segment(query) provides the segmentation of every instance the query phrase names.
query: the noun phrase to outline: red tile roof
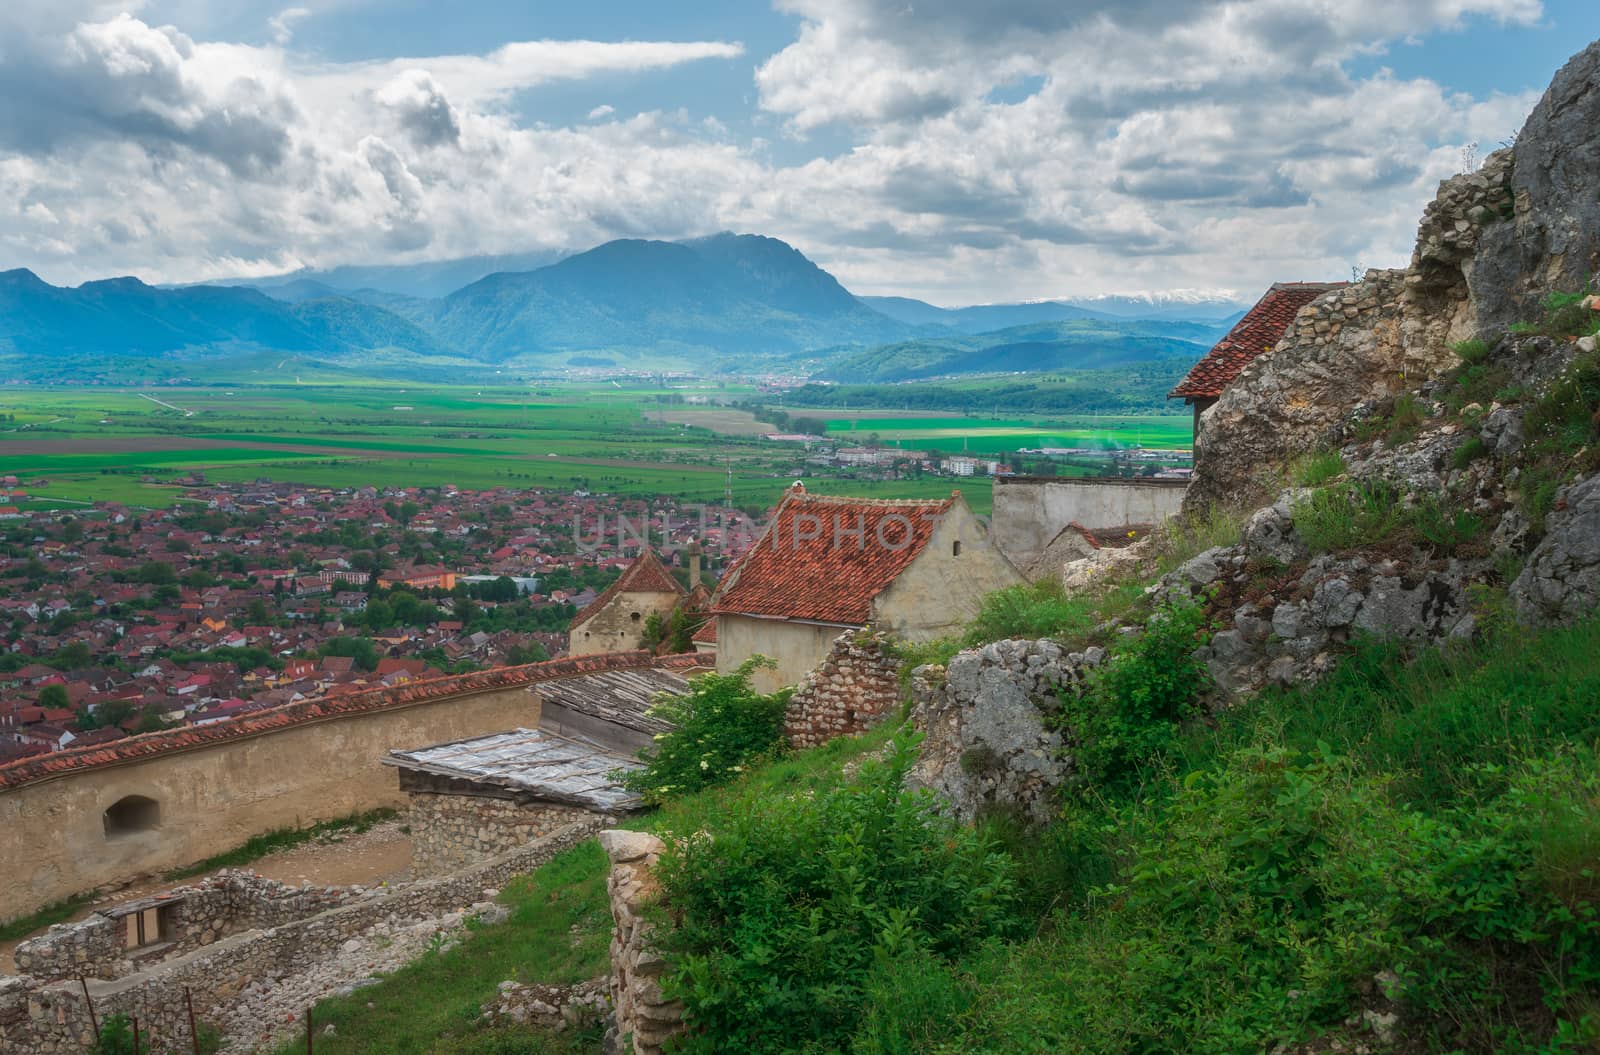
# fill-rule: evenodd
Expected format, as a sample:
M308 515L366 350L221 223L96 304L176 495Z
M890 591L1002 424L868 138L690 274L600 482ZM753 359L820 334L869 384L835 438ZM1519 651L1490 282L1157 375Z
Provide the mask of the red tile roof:
M845 625L864 625L871 618L871 604L926 547L941 516L954 506L957 496L940 501L877 500L808 495L798 483L780 504L768 528L745 555L724 576L711 603L713 613L757 615Z
M304 723L398 708L469 693L535 684L540 682L616 670L697 665L693 657L655 657L644 650L573 657L436 679L411 681L396 687L304 700L197 727L161 731L129 737L109 744L61 751L0 766L0 792L47 780L86 768L123 763L273 732Z
M623 593L673 593L682 596L687 592L683 587L660 562L652 549L646 547L624 571L621 576L594 600L575 616L569 626L569 631L575 630L599 612L614 598Z
M1212 350L1194 366L1182 382L1169 393L1169 398L1217 398L1239 375L1247 364L1260 355L1274 348L1285 335L1297 313L1322 294L1346 286L1345 282L1327 283L1276 283Z

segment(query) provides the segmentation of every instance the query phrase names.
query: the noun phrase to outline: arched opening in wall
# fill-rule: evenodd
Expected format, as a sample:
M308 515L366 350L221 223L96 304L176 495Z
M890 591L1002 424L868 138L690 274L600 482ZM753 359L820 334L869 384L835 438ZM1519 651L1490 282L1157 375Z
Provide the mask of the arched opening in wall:
M638 612L634 612L630 614L630 620L633 622L639 622L643 616Z
M155 800L139 795L131 795L119 800L105 811L103 817L106 838L115 838L141 832L156 830L160 825L160 804Z

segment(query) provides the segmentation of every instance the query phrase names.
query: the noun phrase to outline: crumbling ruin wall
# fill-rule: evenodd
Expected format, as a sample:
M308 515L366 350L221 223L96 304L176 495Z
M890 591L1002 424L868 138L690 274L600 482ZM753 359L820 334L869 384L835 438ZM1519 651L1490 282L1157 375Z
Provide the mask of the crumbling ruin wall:
M607 1050L644 1055L661 1055L667 1042L682 1031L683 1004L665 999L659 983L666 966L650 938L652 928L645 914L660 892L653 871L666 844L648 833L614 830L601 833L599 838L612 864L607 884L615 927L611 947L611 981L614 1010L613 1041Z
M361 887L292 887L250 872L230 870L218 873L194 885L176 888L158 897L117 905L74 923L56 925L38 937L19 944L13 955L18 972L39 982L86 977L111 981L188 954L238 932L276 927L345 904L362 894ZM144 948L129 949L125 939L128 917L148 906L161 913L162 930L159 942Z
M138 1016L142 1031L148 1030L153 1051L187 1050L189 1039L184 989L192 993L195 1014L202 1022L217 1018L254 982L298 975L332 956L346 942L388 920L426 918L478 901L486 888L498 888L588 838L613 821L609 818L591 818L568 826L532 844L456 875L392 888L368 888L353 902L272 929L241 932L145 971L114 980L91 980L86 984L99 1020L116 1013ZM75 980L44 982L21 976L0 979L0 1050L9 1055L60 1055L91 1050L94 1034L82 986Z
M863 732L894 711L899 702L899 660L893 653L884 634L868 630L849 630L837 638L823 662L808 675L791 699L785 712L784 734L795 749L818 746L837 737Z
M413 876L426 877L448 873L527 844L565 826L597 815L580 807L544 802L522 804L509 799L465 794L411 792L410 820Z

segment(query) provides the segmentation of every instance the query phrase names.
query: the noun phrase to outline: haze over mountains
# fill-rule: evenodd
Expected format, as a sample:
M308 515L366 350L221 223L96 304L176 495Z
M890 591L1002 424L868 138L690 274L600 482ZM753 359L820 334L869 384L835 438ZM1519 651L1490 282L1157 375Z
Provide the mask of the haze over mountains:
M113 371L119 363L174 365L271 351L293 353L319 363L393 372L409 362L542 371L582 366L754 370L767 361L846 380L891 380L937 374L1071 368L1191 353L1187 343L1213 340L1217 325L1243 306L1209 298L1040 302L947 309L902 297L856 297L796 249L774 238L726 233L683 242L621 240L541 265L536 255L308 272L238 283L157 289L131 277L92 282L71 289L51 286L24 269L0 273L0 376L48 381L91 361ZM528 269L477 272L502 265ZM999 335L1020 326L1043 329Z

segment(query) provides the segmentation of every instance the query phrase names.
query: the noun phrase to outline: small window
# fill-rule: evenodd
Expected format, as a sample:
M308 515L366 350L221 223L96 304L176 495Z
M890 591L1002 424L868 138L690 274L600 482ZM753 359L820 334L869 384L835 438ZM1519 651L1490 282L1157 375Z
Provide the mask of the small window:
M105 811L103 820L106 837L111 838L157 829L160 825L160 807L157 801L143 796L133 795L121 799Z
M952 557L959 557L961 554L962 545L960 540L955 540L952 544Z
M639 622L641 619L641 613L637 612L633 612L630 616L631 621L635 622Z

